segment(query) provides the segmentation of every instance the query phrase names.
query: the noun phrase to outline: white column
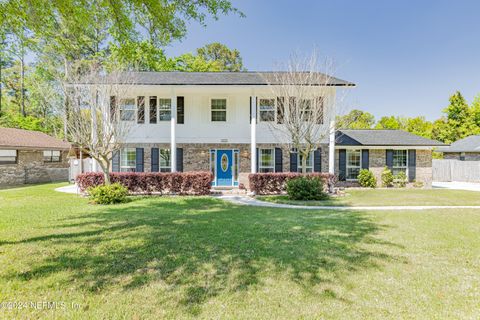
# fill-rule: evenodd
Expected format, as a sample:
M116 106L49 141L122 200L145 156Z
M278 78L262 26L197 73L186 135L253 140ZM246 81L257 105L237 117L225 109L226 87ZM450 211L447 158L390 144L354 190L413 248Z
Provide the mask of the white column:
M329 173L331 174L335 174L335 120L332 119L330 122L330 126L329 131L330 129L329 140Z
M173 90L172 89L171 104L171 131L170 150L171 168L171 172L175 172L177 171L176 164L176 127L177 105L177 98Z
M256 173L257 169L257 165L256 144L256 118L257 112L256 100L256 96L252 96L251 99L251 123L251 173Z

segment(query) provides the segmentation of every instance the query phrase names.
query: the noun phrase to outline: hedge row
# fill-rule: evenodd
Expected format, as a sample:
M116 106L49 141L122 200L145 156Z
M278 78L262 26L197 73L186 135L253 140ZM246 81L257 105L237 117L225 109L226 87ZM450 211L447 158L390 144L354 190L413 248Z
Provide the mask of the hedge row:
M211 172L180 172L176 173L110 173L110 179L112 183L118 182L126 187L130 193L137 194L151 194L155 193L160 194L205 195L210 193L211 183L213 176ZM76 179L77 184L83 193L90 187L100 185L104 183L104 178L103 173L94 172L96 173L86 173L78 175Z
M298 173L258 173L254 174L249 174L249 180L250 188L255 194L259 195L280 194L286 192L286 182L291 179L304 175L311 177L319 177L323 183L324 191L328 191L329 186L333 186L336 181L336 176L328 173L310 173L306 174Z

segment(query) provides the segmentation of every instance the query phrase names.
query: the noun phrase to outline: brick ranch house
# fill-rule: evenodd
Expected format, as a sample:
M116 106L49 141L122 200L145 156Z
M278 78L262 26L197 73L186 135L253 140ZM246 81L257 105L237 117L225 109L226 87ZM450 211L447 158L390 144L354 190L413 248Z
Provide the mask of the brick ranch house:
M67 181L69 172L68 155L70 144L50 136L42 132L32 131L10 128L0 128L0 187L33 183L40 183L56 181Z
M441 147L435 150L443 153L444 159L452 160L471 161L480 161L480 135L472 135L452 143L449 147Z
M113 172L164 172L210 170L214 175L213 187L234 188L242 184L248 187L248 174L259 172L296 172L302 170L300 156L272 132L269 121L280 121L279 115L282 98L273 96L263 74L256 72L209 72L203 73L163 72L138 72L134 74L136 81L125 97L110 97L110 101L121 111L116 113L119 121L131 121L132 127L121 149L114 153L112 163ZM426 139L401 131L380 130L376 131L352 130L335 131L331 130L331 136L308 157L306 168L307 172L330 172L338 175L341 181L355 182L360 168L371 168L379 180L381 170L388 165L394 172L405 171L410 181L418 180L431 187L432 175L432 148L443 144L436 141ZM354 83L335 78L329 85L321 90L324 105L334 102L337 89L353 87ZM311 91L312 99L320 98L313 85ZM318 125L334 127L332 123L322 123Z

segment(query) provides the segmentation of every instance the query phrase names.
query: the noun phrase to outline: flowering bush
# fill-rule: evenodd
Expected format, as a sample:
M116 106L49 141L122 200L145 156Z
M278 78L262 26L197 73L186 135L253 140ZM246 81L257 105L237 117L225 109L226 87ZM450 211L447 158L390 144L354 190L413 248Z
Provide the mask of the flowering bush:
M176 173L110 173L110 179L112 183L118 183L126 187L130 193L139 194L149 194L156 193L160 194L205 195L210 193L211 183L213 176L210 172L180 172ZM88 188L104 184L103 173L96 173L87 173L78 175L76 181L79 187L82 192L86 191Z
M286 183L290 180L305 175L309 177L316 177L320 178L323 183L323 191L328 191L330 186L334 185L336 181L336 177L334 175L327 173L311 173L307 174L295 173L258 173L254 174L249 174L249 182L251 191L258 195L280 194L286 191Z

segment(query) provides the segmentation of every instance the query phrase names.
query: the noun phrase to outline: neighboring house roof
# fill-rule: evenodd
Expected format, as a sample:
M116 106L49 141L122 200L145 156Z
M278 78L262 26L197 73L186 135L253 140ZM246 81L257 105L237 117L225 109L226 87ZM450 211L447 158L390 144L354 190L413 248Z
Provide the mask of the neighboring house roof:
M446 147L438 148L437 151L444 152L480 152L480 135L473 135L457 141L453 143L448 147Z
M425 138L402 130L373 130L338 130L336 133L336 144L342 146L426 146L430 147L439 146L446 146L441 142Z
M15 149L39 149L62 150L67 150L70 148L70 144L41 132L12 128L0 128L0 149L12 148Z
M217 72L186 72L175 71L171 72L132 72L124 76L135 85L259 85L276 84L275 77L279 72ZM318 86L355 86L355 84L350 82L318 73ZM302 83L292 83L292 85L298 85Z

